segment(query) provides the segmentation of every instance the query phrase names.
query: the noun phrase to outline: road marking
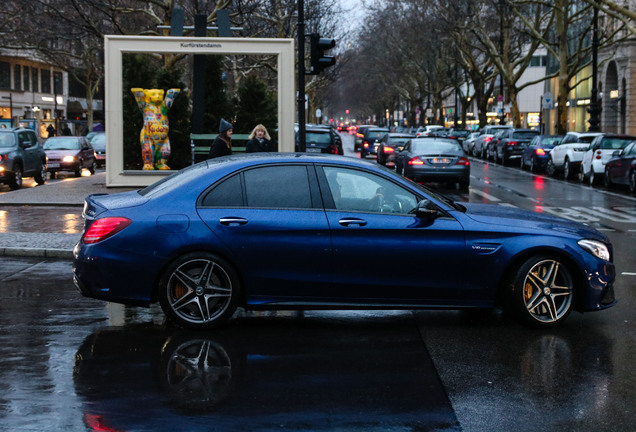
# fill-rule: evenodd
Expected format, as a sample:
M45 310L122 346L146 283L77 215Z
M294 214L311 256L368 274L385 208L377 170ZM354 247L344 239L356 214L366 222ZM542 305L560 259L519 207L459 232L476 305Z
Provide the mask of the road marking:
M636 276L636 273L628 272L622 272L621 275L632 276Z
M471 188L470 192L480 196L492 202L497 202L501 201L501 200L485 192L475 189L473 189Z

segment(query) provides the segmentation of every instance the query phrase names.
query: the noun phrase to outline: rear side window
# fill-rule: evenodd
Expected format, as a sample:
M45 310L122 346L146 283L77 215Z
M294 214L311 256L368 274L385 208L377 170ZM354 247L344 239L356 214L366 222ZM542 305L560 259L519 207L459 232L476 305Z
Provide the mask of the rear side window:
M248 207L273 208L312 208L312 204L308 173L306 166L271 166L253 169L244 172L246 203Z

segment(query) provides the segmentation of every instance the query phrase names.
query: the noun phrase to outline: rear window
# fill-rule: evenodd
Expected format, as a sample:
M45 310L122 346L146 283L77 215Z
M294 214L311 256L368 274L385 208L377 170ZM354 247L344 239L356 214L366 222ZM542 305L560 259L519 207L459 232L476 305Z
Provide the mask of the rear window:
M458 143L449 141L441 141L427 140L425 141L417 141L412 143L412 152L425 154L442 153L462 153L462 148Z
M310 143L321 144L329 145L331 142L331 137L328 131L324 133L318 132L311 132L307 131L306 134L306 143Z
M0 133L0 147L13 147L15 143L15 138L13 133Z
M538 132L530 131L516 131L518 132L513 132L513 138L522 139L531 139L533 138L539 134Z
M615 150L623 149L629 144L634 141L633 139L615 138L606 138L601 141L600 149Z

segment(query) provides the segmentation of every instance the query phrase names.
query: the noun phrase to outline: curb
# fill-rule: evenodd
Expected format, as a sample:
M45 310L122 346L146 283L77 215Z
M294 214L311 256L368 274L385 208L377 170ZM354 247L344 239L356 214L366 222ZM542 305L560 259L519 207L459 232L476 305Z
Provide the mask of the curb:
M54 258L58 258L73 259L73 251L66 249L44 248L26 248L4 247L0 249L0 256L25 257Z

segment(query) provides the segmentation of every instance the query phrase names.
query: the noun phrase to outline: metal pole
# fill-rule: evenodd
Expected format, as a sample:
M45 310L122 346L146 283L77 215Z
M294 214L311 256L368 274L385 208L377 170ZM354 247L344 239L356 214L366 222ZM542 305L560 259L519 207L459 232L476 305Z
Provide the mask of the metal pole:
M297 28L298 36L298 105L298 121L299 127L298 132L299 136L298 141L300 152L306 152L305 113L305 45L305 41L304 4L304 0L298 0L298 24Z
M601 110L598 103L598 47L599 43L598 38L598 8L594 6L593 25L592 54L592 86L590 104L588 111L590 114L588 131L593 132L600 132L600 122L599 115Z
M503 33L504 27L503 23L504 19L504 4L505 0L500 0L500 52L502 65L503 67L503 62L504 58L503 57L504 37ZM504 100L503 96L504 94L503 79L503 75L500 70L500 84L501 106L501 111L500 124L503 125L504 123L504 110L503 108L504 104Z

